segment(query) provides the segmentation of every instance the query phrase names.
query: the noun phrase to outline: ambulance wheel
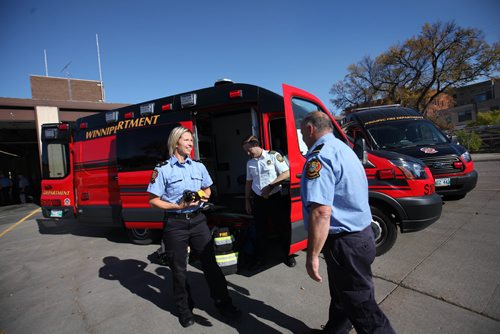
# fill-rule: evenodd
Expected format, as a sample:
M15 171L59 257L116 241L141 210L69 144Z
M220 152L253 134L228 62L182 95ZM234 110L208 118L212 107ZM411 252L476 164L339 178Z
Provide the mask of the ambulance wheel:
M142 229L138 229L135 228L131 229L127 229L127 233L132 243L140 245L148 245L156 241L160 238L161 234L161 230L146 229L148 228Z
M375 207L371 206L372 219L371 226L374 233L376 248L376 255L379 256L385 253L390 250L395 243L397 238L397 228L395 223L385 214L379 209Z

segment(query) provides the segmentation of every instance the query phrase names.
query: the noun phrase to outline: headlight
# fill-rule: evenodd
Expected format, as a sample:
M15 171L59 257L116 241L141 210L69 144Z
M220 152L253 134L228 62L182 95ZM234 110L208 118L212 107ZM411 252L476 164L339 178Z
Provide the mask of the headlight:
M397 159L395 160L390 160L391 162L401 170L408 179L426 179L427 175L425 171L424 166L416 162L408 161L407 161L403 159Z
M470 153L467 151L465 152L461 155L461 158L467 162L473 161L472 160Z

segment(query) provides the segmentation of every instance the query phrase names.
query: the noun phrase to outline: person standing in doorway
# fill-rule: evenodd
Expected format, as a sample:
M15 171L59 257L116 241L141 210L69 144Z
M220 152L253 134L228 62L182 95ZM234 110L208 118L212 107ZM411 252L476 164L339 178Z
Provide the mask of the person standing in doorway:
M2 198L2 204L6 205L11 204L12 200L11 201L12 180L4 175L3 173L0 173L0 186Z
M244 139L242 143L242 148L251 159L247 162L246 169L245 198L245 209L248 214L253 214L255 219L256 241L255 254L255 258L250 266L256 268L263 265L266 259L266 230L268 218L271 218L272 222L283 232L280 234L283 256L283 262L290 267L294 267L296 263L294 256L289 254L291 233L291 225L289 219L290 213L279 209L286 207L281 192L281 183L289 179L290 175L289 171L289 167L283 156L278 152L265 150L260 146L260 142L256 136L251 135Z
M29 188L30 184L28 179L24 176L24 175L20 174L18 176L18 185L17 183L19 194L19 198L21 203L26 203L26 196L29 195Z
M357 333L395 333L389 321L375 300L371 266L376 254L374 236L371 227L371 214L368 198L368 187L366 175L362 165L352 149L333 135L333 125L328 115L319 110L308 114L301 122L302 137L308 148L304 168L301 179L301 195L303 206L303 219L308 232L308 244L306 264L307 273L314 281L321 282L322 278L319 273L319 255L322 250L326 261L331 299L329 310L329 320L322 330L312 329L311 333L348 333L353 325Z

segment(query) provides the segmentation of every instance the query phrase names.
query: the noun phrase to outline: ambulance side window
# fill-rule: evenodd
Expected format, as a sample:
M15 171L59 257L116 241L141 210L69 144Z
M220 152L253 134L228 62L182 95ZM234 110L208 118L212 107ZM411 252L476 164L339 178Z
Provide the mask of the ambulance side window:
M342 128L347 136L351 142L355 142L358 138L364 138L368 143L368 138L366 138L365 134L362 130L362 129L358 124L354 122L350 122L350 123L345 124Z
M285 118L281 117L279 118L275 118L269 121L269 129L271 144L271 150L275 150L285 156L288 154L287 149L287 143Z
M128 171L152 170L156 164L167 159L168 153L167 142L170 131L179 124L168 124L164 125L145 128L137 128L124 131L117 134L117 161L121 172Z
M302 121L308 113L316 111L320 111L325 112L320 106L310 101L305 100L297 98L292 98L292 105L297 133L298 143L299 149L301 154L305 156L308 150L307 145L303 142L301 132L300 125ZM345 139L340 133L336 126L334 126L333 134L339 139L345 143Z

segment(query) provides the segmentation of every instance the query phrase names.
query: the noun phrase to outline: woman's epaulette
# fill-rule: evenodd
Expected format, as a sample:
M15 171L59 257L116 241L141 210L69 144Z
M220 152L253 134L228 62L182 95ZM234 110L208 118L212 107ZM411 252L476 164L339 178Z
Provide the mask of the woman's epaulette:
M168 164L169 163L167 159L166 161L157 163L158 164L154 167L157 168L158 168Z

